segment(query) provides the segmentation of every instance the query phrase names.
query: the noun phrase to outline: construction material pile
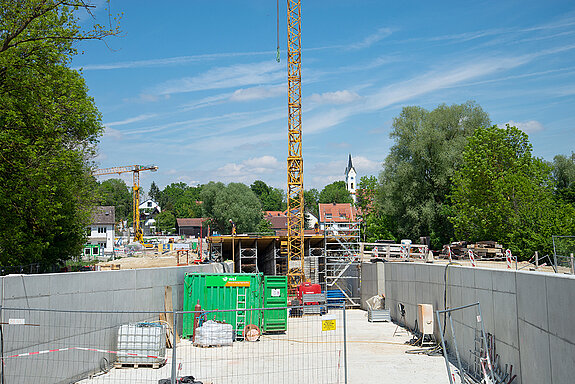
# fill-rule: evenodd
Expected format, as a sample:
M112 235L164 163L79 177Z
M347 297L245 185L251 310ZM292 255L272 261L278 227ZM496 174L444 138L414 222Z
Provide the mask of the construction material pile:
M486 259L491 260L504 258L504 253L503 246L495 241L482 241L475 243L470 243L463 241L458 242L452 242L451 244L444 246L440 255L448 259L448 247L451 249L452 259L459 259L468 258L468 251L472 250L477 260Z

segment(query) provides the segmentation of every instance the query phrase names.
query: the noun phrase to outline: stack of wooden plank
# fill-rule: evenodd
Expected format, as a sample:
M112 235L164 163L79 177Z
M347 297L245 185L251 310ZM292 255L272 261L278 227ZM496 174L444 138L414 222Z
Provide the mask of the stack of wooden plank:
M475 243L470 243L463 241L459 242L453 242L448 246L451 248L452 256L455 259L468 258L468 251L469 249L473 250L476 259L480 260L483 259L499 259L503 258L504 254L503 246L494 241L482 241ZM446 258L448 257L447 246L444 246L441 255Z

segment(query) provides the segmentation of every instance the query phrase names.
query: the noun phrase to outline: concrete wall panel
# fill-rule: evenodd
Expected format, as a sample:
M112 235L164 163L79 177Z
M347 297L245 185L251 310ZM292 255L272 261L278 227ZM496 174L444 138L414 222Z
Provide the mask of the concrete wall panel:
M575 344L575 277L571 276L558 279L552 275L546 277L548 314L549 328L553 334L570 342Z
M550 335L550 350L551 372L552 384L573 383L575 380L574 376L575 358L575 345L571 343L567 343L563 340L553 335Z
M546 277L544 274L532 273L527 272L516 274L518 296L517 294L518 318L543 329L548 329L549 325L548 321L547 302Z
M551 383L550 344L549 334L538 328L520 319L519 324L520 352L520 356L522 377L522 382L527 383Z
M495 291L493 294L493 306L495 315L494 318L494 328L492 332L493 334L497 335L497 340L507 344L515 348L519 348L517 321L517 315L516 296L513 294Z
M492 277L492 269L486 269L476 268L474 271L475 288L490 290L494 289L493 288Z

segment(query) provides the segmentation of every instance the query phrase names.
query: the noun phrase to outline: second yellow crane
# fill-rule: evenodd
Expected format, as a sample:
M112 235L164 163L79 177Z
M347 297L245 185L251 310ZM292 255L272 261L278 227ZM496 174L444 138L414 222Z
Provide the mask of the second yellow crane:
M143 166L141 165L129 165L131 166L111 167L113 168L97 169L92 171L92 175L97 176L111 174L119 174L129 172L133 172L133 220L134 236L133 241L143 242L143 233L140 226L139 209L139 191L140 187L139 182L139 172L148 170L153 171L157 171L158 167L154 165Z

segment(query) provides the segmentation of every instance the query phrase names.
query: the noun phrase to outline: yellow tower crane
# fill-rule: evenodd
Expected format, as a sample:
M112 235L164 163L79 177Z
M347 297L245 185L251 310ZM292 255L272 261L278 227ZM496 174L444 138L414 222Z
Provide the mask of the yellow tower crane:
M153 171L157 171L158 167L154 165L143 166L141 165L129 165L131 166L111 167L113 168L97 169L92 171L92 175L97 176L111 174L119 174L129 172L133 172L133 218L134 236L133 241L143 242L143 234L140 227L139 210L139 172L148 170Z
M294 295L298 286L305 281L304 262L304 214L303 181L302 134L301 83L301 0L288 0L288 86L288 150L287 167L288 189L287 197L288 237L288 288L290 295Z

